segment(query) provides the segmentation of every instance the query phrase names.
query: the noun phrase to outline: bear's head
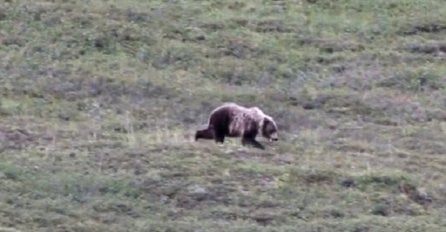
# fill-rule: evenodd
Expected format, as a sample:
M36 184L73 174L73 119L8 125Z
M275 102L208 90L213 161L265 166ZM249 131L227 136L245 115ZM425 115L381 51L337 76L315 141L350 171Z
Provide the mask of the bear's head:
M262 136L270 140L271 141L277 141L278 139L278 128L274 120L270 117L264 117L262 126L261 130Z

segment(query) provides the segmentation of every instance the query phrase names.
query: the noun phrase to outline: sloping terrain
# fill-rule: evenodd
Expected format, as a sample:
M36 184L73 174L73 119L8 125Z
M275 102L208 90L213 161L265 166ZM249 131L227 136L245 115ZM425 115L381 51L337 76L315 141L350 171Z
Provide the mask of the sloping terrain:
M446 5L442 0L421 1L411 0L289 0L203 1L143 0L7 0L0 3L0 231L324 231L379 232L392 231L445 232L446 228ZM227 101L259 107L276 119L280 129L281 140L275 144L259 139L267 148L263 151L241 146L238 139L229 139L221 146L209 141L193 142L193 133L207 122L208 113L215 107Z

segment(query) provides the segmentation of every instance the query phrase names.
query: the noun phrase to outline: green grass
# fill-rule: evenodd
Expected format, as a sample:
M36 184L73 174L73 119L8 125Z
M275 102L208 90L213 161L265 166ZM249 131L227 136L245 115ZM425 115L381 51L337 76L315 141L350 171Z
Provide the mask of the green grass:
M0 231L343 231L359 232L408 231L445 231L446 225L446 58L446 6L441 0L421 1L410 0L374 1L357 0L241 1L182 1L100 0L33 1L11 0L0 2L0 159ZM273 144L263 141L268 149L263 151L241 146L239 139L229 139L221 146L209 141L193 142L193 133L204 125L211 110L226 100L249 106L256 105L275 118L279 126L281 140Z

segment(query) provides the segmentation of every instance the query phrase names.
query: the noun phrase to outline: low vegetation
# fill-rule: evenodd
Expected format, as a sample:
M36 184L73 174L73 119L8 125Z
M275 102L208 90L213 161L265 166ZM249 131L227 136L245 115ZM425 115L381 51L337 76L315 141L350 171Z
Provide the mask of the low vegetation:
M290 231L389 232L394 231L445 232L446 224L446 5L442 0L421 1L411 0L366 0L220 1L62 0L8 0L0 3L0 231ZM268 148L263 151L241 146L239 140L231 139L221 146L209 141L193 142L193 132L205 125L209 111L227 100L248 106L256 105L275 118L280 129L281 140L275 144L261 141Z

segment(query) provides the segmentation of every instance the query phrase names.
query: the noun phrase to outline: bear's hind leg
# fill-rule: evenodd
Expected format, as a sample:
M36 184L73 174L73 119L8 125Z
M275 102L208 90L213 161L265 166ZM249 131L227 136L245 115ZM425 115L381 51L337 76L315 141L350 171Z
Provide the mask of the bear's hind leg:
M224 143L225 134L223 130L222 129L218 130L220 129L215 129L214 131L214 135L215 135L214 139L216 143Z
M197 141L199 139L214 139L213 130L212 130L208 128L207 129L201 130L196 131L195 137L195 141Z
M225 141L225 137L226 133L225 129L223 125L218 124L216 125L212 125L212 127L211 129L214 134L214 139L216 143L223 143Z

